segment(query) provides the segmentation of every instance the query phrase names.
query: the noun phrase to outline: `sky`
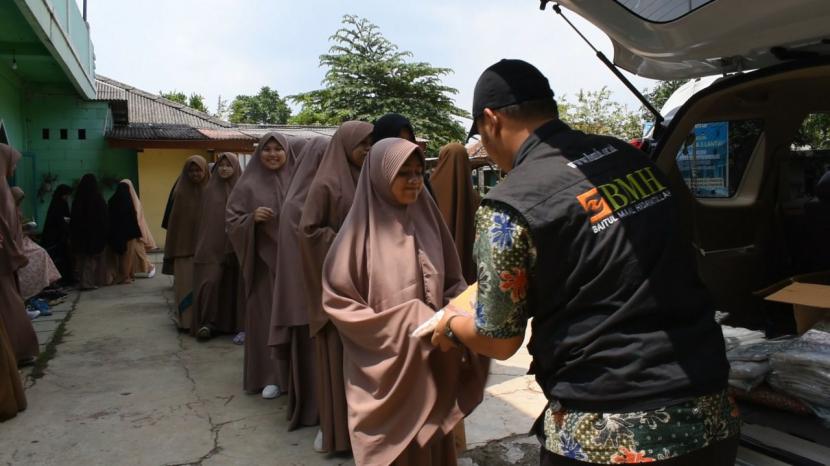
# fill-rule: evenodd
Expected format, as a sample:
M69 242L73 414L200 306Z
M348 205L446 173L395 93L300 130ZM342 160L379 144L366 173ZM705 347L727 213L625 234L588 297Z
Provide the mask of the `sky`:
M520 58L535 64L549 79L557 97L570 96L572 101L578 90L597 90L605 86L612 90L612 98L635 110L640 107L635 97L602 65L587 45L553 11L540 12L538 0L420 0L412 2L363 0L358 1L328 0L141 0L88 0L88 19L95 49L97 73L150 92L174 90L203 95L210 110L215 110L219 95L230 101L238 94L254 94L266 84L284 96L320 88L325 70L319 67L319 56L330 49L329 37L339 28L343 14L356 14L378 25L382 34L402 50L413 52L415 60L455 70L443 82L457 89L456 104L470 112L474 85L483 69L502 58ZM610 58L613 52L609 39L598 29L571 12L570 19ZM654 81L627 74L639 90L653 85Z

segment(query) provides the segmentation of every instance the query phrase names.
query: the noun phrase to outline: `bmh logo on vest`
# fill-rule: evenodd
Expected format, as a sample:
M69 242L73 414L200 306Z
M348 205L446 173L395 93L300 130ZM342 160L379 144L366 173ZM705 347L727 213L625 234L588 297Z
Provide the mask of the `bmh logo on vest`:
M594 188L586 192L577 196L577 198L580 204L589 214L593 214L590 219L591 224L597 224L614 213L611 208L604 198L600 195L597 188Z
M652 167L647 167L611 180L607 183L601 184L575 197L581 205L590 216L589 220L595 234L603 231L621 219L641 212L663 201L671 196L670 191L656 178Z

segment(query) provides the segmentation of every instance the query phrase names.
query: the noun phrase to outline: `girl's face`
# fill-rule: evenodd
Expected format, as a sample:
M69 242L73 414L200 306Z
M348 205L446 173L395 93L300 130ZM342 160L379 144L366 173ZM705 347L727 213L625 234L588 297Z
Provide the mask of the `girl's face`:
M409 205L416 202L423 189L424 184L423 173L423 165L419 156L417 153L413 153L407 160L396 175L391 185L391 191L394 198L397 202L403 205Z
M195 163L191 163L187 170L188 177L190 181L197 184L201 183L205 176L205 172L202 167Z
M272 171L276 171L283 167L287 160L287 156L285 150L279 142L274 139L270 139L266 144L262 150L260 158L265 168Z
M358 143L356 147L353 149L349 155L349 159L351 163L358 167L362 167L363 164L372 144L372 137L373 136L369 135Z
M234 173L233 167L227 158L222 158L218 164L217 168L217 172L220 178L224 179L228 179L232 177Z

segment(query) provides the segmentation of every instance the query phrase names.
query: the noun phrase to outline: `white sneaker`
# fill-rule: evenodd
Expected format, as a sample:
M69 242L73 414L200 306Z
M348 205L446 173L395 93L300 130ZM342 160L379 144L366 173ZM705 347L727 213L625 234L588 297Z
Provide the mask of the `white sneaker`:
M318 429L318 431L313 444L313 448L315 452L321 453L325 453L325 452L323 448L323 436L322 431Z
M134 277L137 278L147 279L152 278L155 276L156 270L154 266L153 266L149 272L138 272L134 274Z
M30 319L31 320L32 320L40 316L41 312L37 310L29 311L28 310L26 311Z
M279 397L281 393L279 386L275 385L267 385L262 392L262 397L265 399L273 399Z

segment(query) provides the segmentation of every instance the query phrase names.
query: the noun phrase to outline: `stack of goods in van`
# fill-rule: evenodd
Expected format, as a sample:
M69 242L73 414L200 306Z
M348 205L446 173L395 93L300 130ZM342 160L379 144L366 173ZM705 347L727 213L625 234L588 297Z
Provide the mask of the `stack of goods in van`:
M765 335L762 331L758 331L740 327L733 327L726 325L721 325L722 332L724 337L727 352L739 346L744 346L765 341L766 340Z
M798 399L787 395L772 388L765 382L770 370L770 356L783 349L788 342L793 342L792 338L784 339L766 340L763 332L742 328L723 325L722 328L730 367L729 384L732 395L739 399L761 405L802 415L811 415L812 411Z
M782 350L771 355L769 361L771 371L768 377L768 381L771 386L780 391L793 396L803 401L824 421L830 423L830 333L825 330L830 330L830 324L825 323L818 325L787 345Z

